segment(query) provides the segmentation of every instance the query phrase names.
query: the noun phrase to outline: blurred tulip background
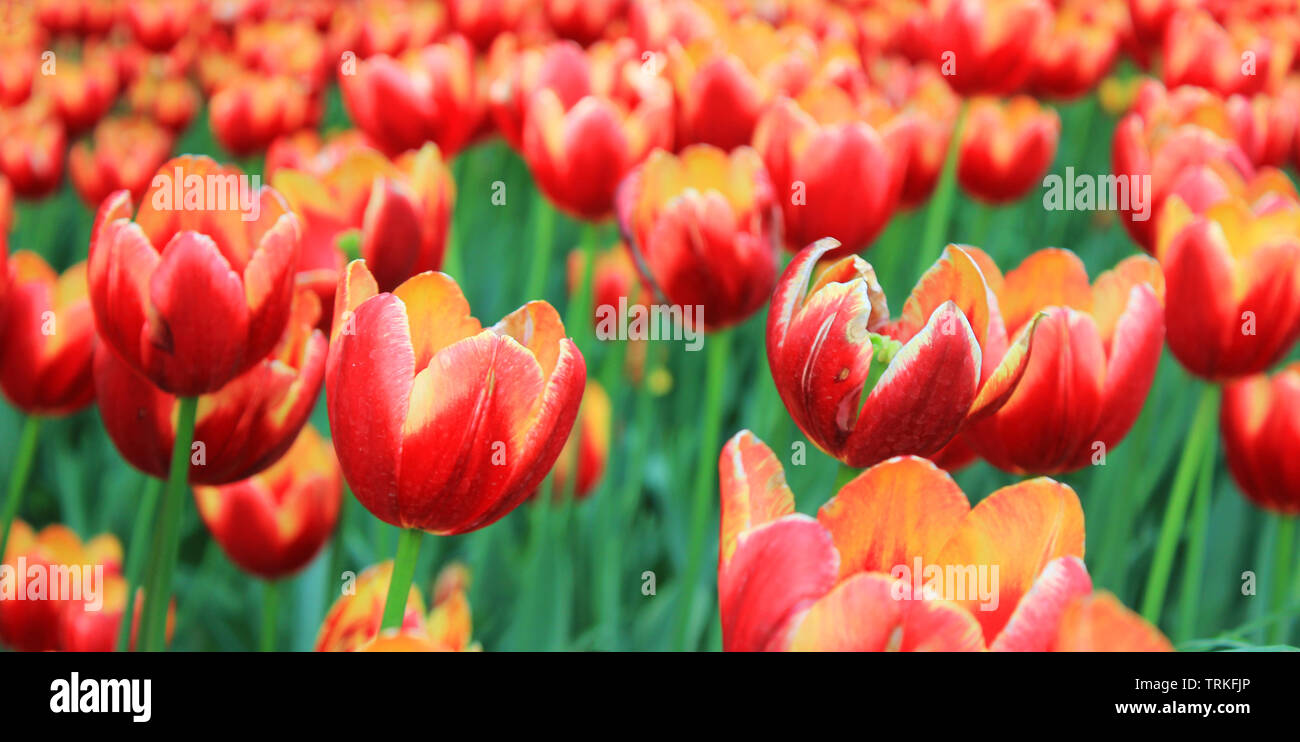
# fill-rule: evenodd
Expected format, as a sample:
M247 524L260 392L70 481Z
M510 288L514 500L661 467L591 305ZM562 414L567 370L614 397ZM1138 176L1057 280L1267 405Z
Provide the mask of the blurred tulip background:
M1020 0L0 0L0 482L0 559L102 564L107 574L102 612L68 601L0 604L0 645L7 649L388 651L877 649L1174 650L1268 649L1300 644L1300 195L1300 2ZM890 599L892 566L917 559L1000 565L1002 607L986 612L970 601ZM218 207L187 191L190 176L249 197ZM678 309L639 326L631 310Z

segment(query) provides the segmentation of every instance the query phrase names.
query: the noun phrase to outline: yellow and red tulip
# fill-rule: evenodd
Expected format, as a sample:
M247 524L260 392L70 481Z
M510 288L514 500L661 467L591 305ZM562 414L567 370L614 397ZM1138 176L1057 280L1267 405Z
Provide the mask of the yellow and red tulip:
M120 84L116 66L106 53L99 53L80 60L59 60L56 74L41 77L42 82L47 85L55 111L71 136L90 129L108 112L117 96Z
M967 424L998 409L1015 388L1029 360L1033 323L1009 333L982 270L990 261L977 251L951 245L915 288L898 320L890 321L887 303L871 265L856 255L834 259L839 243L828 239L811 245L796 256L779 280L768 312L767 357L778 392L798 427L822 450L851 466L864 467L900 454L934 455Z
M1166 317L1170 350L1185 368L1203 378L1219 381L1262 372L1284 357L1300 335L1300 201L1288 178L1279 171L1265 169L1249 183L1198 214L1177 194L1169 199L1161 215L1155 253L1164 271L1168 297Z
M54 191L62 180L66 139L65 129L53 112L49 99L38 95L18 107L0 110L0 172L9 180L15 194L23 198L39 199Z
M257 218L246 222L235 191L243 192L238 168L220 166L210 158L186 156L169 161L160 168L133 219L131 196L123 190L110 195L101 206L91 235L89 283L99 336L122 360L169 394L189 396L214 392L264 359L284 334L293 298L294 268L299 255L300 225L277 192L267 187L246 195L257 200ZM219 190L223 198L208 197L207 193Z
M1052 8L1045 0L934 0L930 4L928 61L938 66L953 89L963 95L1004 95L1019 91L1034 70L1038 45L1051 24Z
M109 117L97 124L90 140L77 142L70 151L68 165L70 177L75 188L88 208L95 211L108 195L118 190L126 190L134 201L138 201L142 198L155 173L169 158L172 141L171 132L145 117Z
M1123 0L1063 0L1057 7L1052 25L1044 40L1039 45L1028 87L1036 94L1059 99L1075 99L1093 89L1112 66L1119 52L1122 35L1129 29L1129 16Z
M243 156L266 149L276 138L315 126L322 113L322 103L306 83L285 75L267 75L250 72L242 72L219 84L209 101L209 122L214 135L225 149L236 155Z
M358 500L375 516L392 525L444 534L462 533L484 527L507 514L534 491L556 460L576 418L586 376L585 362L576 345L566 337L557 312L547 302L530 302L487 329L470 315L468 303L453 278L434 272L417 274L390 293L382 293L363 261L352 261L341 276L335 306L327 384L329 418L343 473Z
M977 198L993 204L1002 204L1018 199L1039 183L1055 157L1060 131L1060 120L1054 109L1040 105L1035 99L1027 96L1017 96L1004 103L994 99L981 98L970 101L967 122L963 132L956 177L964 190Z
M792 650L855 651L1043 651L1075 648L1086 641L1093 650L1169 651L1170 645L1159 632L1104 594L1095 594L1083 563L1084 519L1079 500L1070 487L1042 477L1000 489L973 506L951 478L928 461L914 457L896 457L873 466L845 485L813 518L797 513L779 461L751 432L741 431L725 445L719 461L722 499L718 585L724 650L735 651ZM986 572L988 596L975 595L968 585L941 593L930 579L930 568L950 575ZM926 584L919 595L913 589L922 576L906 577L919 566Z
M1225 387L1221 417L1221 429L1228 465L1241 491L1258 506L1270 511L1292 516L1300 515L1300 463L1294 453L1300 448L1300 363L1291 363L1270 376L1258 375L1230 383Z
M618 190L617 207L620 229L648 272L647 278L672 305L703 306L703 327L714 330L742 322L766 302L775 283L779 252L778 217L774 193L762 161L755 151L745 146L728 153L711 145L691 145L677 155L659 149L627 177Z
M195 486L194 492L200 516L231 561L248 572L264 579L277 579L297 573L312 560L334 533L342 500L342 480L332 445L309 425L305 425L290 448L275 464L247 479L219 487Z
M193 484L219 485L245 479L271 466L289 449L311 413L324 378L327 355L327 339L316 327L320 308L314 294L304 290L297 293L291 316L276 347L241 375L215 391L199 396L196 424L192 446L188 479ZM103 342L99 344L95 357L94 375L103 425L124 459L136 468L154 477L167 477L176 433L178 399L153 385Z
M498 35L516 30L531 5L527 0L450 0L447 4L448 14L452 28L467 39L477 49L487 49Z
M541 48L513 49L508 37L503 37L493 46L490 64L492 80L488 92L488 108L497 130L511 147L522 152L524 119L528 101L538 90L546 88L554 91L567 110L590 91L591 63L582 48L573 42L556 42Z
M197 0L127 0L123 13L124 19L135 40L151 52L164 52L173 48L191 29L198 6Z
M1105 454L1122 440L1140 413L1155 374L1164 339L1164 282L1157 262L1146 256L1131 256L1090 284L1083 263L1068 250L1049 248L1034 253L1003 278L989 260L983 271L994 291L1009 333L1036 322L1033 352L1018 385L1001 409L970 427L963 436L964 442L990 463L1007 471L1049 474L1067 472L1104 461Z
M385 600L393 574L393 562L390 560L368 568L354 578L355 582L343 586L343 593L332 605L321 625L314 646L314 652L347 652L360 650L379 636ZM418 588L412 585L408 593L400 634L424 635L427 629L424 611L425 602Z
M356 650L364 652L452 652L481 651L481 647L471 640L472 630L471 611L467 595L470 578L468 569L457 562L443 568L435 580L432 607L424 625L412 625L408 606L407 622L403 627L383 632Z
M18 250L1 268L10 284L5 300L0 303L0 314L4 328L4 344L0 351L0 388L9 402L28 414L47 415L65 415L83 408L93 400L92 361L95 342L94 320L87 291L87 267L85 262L78 263L59 275L36 253Z
M1163 82L1170 88L1181 86L1200 86L1227 96L1235 93L1252 94L1264 90L1273 76L1274 55L1286 56L1284 50L1275 46L1260 29L1249 23L1236 23L1223 26L1206 10L1182 10L1174 13L1168 22L1161 53L1161 71ZM1279 59L1277 63L1285 69L1291 65Z
M53 34L62 33L77 36L98 36L107 32L117 19L117 4L115 0L38 0L34 3L36 10L36 16L42 26Z
M122 574L106 572L101 588L103 605L97 610L89 610L85 606L73 604L64 610L60 619L58 641L60 650L70 652L111 652L117 649L120 626L125 614L127 583ZM144 594L143 588L137 588L133 616L127 651L135 651L140 619L143 612ZM170 644L175 633L176 604L173 598L168 607L165 642Z
M146 75L136 80L129 88L126 94L128 104L133 112L149 117L175 134L183 132L193 120L201 105L200 95L194 84L184 77L165 77Z

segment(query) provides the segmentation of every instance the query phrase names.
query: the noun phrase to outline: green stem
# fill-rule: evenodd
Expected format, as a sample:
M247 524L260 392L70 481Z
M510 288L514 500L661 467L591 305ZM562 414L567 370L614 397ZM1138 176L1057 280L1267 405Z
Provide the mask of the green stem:
M1203 576L1213 488L1217 437L1210 435L1201 458L1201 465L1195 492L1183 578L1178 619L1174 635L1175 644L1190 640L1195 632L1197 609L1199 605L1201 584Z
M534 241L532 258L524 294L524 300L541 299L545 290L548 272L555 241L554 237L555 211L540 192L535 192L533 206L532 225Z
M259 649L260 652L272 652L275 648L278 623L278 616L280 592L280 585L277 581L263 580L262 620Z
M566 329L574 339L580 348L590 348L589 340L592 336L594 265L597 249L600 242L600 226L594 223L586 223L584 227L582 242L581 264L579 288L571 297L564 320Z
M400 533L392 576L386 599L381 626L381 631L398 628L402 625L408 595L413 582L415 567L423 532L417 529L404 529Z
M686 566L681 587L681 605L674 634L673 646L689 651L696 643L689 635L691 611L702 564L704 542L710 504L716 496L711 486L716 476L725 374L728 361L730 331L720 331L711 336L707 351L706 382L704 404L702 410L701 433L690 512L690 537Z
M1215 409L1218 396L1218 386L1206 385L1202 390L1182 456L1177 468L1170 497L1159 536L1143 599L1141 615L1153 624L1158 624L1177 546L1182 532L1187 508L1198 467L1209 438L1214 433Z
M184 397L179 399L179 406L172 457L158 525L155 557L145 598L144 612L143 645L146 651L160 651L165 648L166 618L171 597L172 579L179 550L180 533L189 468L189 460L197 413L198 397Z
M28 478L34 458L40 423L40 417L30 415L25 418L20 435L18 447L11 471L0 529L0 560L4 559L12 523L20 508L25 491Z
M916 273L918 277L938 259L947 243L944 239L950 220L956 188L956 169L969 106L967 100L963 98L956 119L942 169L927 211L921 241L916 249L918 259Z
M1271 600L1272 611L1276 614L1283 613L1286 605L1291 581L1290 577L1295 557L1295 550L1297 523L1298 517L1292 516L1278 515L1277 543L1274 551L1275 562ZM1271 640L1273 644L1284 644L1289 634L1290 616L1284 616L1272 627Z
M135 595L138 590L147 552L144 546L153 521L153 517L162 488L163 481L149 477L139 504L128 544L130 551L127 557L125 578L127 582L127 590L123 616L119 629L117 644L118 651L127 651L130 647L130 642L136 607Z

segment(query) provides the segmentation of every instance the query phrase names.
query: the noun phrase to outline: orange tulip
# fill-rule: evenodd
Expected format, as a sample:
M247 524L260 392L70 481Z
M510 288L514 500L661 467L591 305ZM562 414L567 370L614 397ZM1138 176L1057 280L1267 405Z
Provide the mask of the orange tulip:
M1017 96L1004 104L996 100L982 98L971 101L966 125L963 132L956 176L963 188L974 197L994 204L1007 203L1018 199L1040 182L1055 156L1060 130L1060 120L1054 109L1041 106L1036 100L1027 96Z
M586 376L585 361L574 343L566 338L557 312L546 302L532 301L485 330L469 313L469 306L453 278L430 271L413 276L390 293L382 293L363 261L352 261L341 276L336 298L327 384L329 418L342 470L357 499L379 519L394 525L442 534L463 533L487 526L510 512L532 493L555 462L576 418Z
M726 444L719 461L722 499L718 584L724 650L735 651L792 650L837 651L1045 651L1066 649L1171 651L1170 644L1157 630L1104 594L1096 594L1083 564L1084 522L1082 509L1073 489L1047 478L1034 479L995 491L974 507L949 476L924 459L899 456L872 467L847 484L812 518L797 513L779 461L751 432L741 431Z
M196 486L194 492L199 512L209 530L230 559L243 569L263 579L274 580L294 574L309 564L334 533L342 500L342 482L333 448L309 425L305 425L288 451L273 465L245 480L218 487Z
M155 172L168 160L173 138L170 132L145 117L110 117L97 124L90 142L82 140L73 146L69 156L69 173L73 184L84 202L91 210L97 210L101 202L111 193L121 190L128 190L133 200L141 200Z
M379 636L385 600L393 574L393 562L390 560L368 568L342 586L343 592L334 602L321 625L314 646L314 652L347 652L360 650ZM412 586L408 593L400 632L422 635L428 630L424 610L425 603L418 588Z
M466 595L469 585L469 571L462 565L454 563L442 569L435 582L433 605L424 628L408 625L381 633L372 640L359 647L357 651L368 652L451 652L480 651L481 647L476 643L471 644L472 628L470 606Z
M1224 391L1221 426L1225 452L1229 467L1241 491L1258 506L1266 510L1291 516L1300 515L1300 460L1294 454L1300 447L1300 363L1293 362L1270 376L1253 376L1228 384Z
M9 402L30 415L66 415L85 407L93 400L92 359L96 342L93 316L87 290L87 267L85 262L78 263L59 276L36 252L17 251L0 270L8 273L9 288L7 301L0 303L0 316L3 320L5 341L0 353L0 388Z

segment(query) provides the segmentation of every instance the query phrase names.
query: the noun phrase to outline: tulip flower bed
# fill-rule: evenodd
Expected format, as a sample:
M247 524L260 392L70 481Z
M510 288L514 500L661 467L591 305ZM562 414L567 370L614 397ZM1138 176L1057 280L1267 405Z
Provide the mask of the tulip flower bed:
M82 598L0 599L0 645L13 650L1138 650L1282 649L1300 643L1300 351L1300 200L1295 187L1300 147L1300 10L1182 9L1167 3L966 0L926 3L507 2L231 3L228 18L197 2L0 2L6 66L0 84L0 390L0 471L5 479L3 565L97 565L101 606Z

